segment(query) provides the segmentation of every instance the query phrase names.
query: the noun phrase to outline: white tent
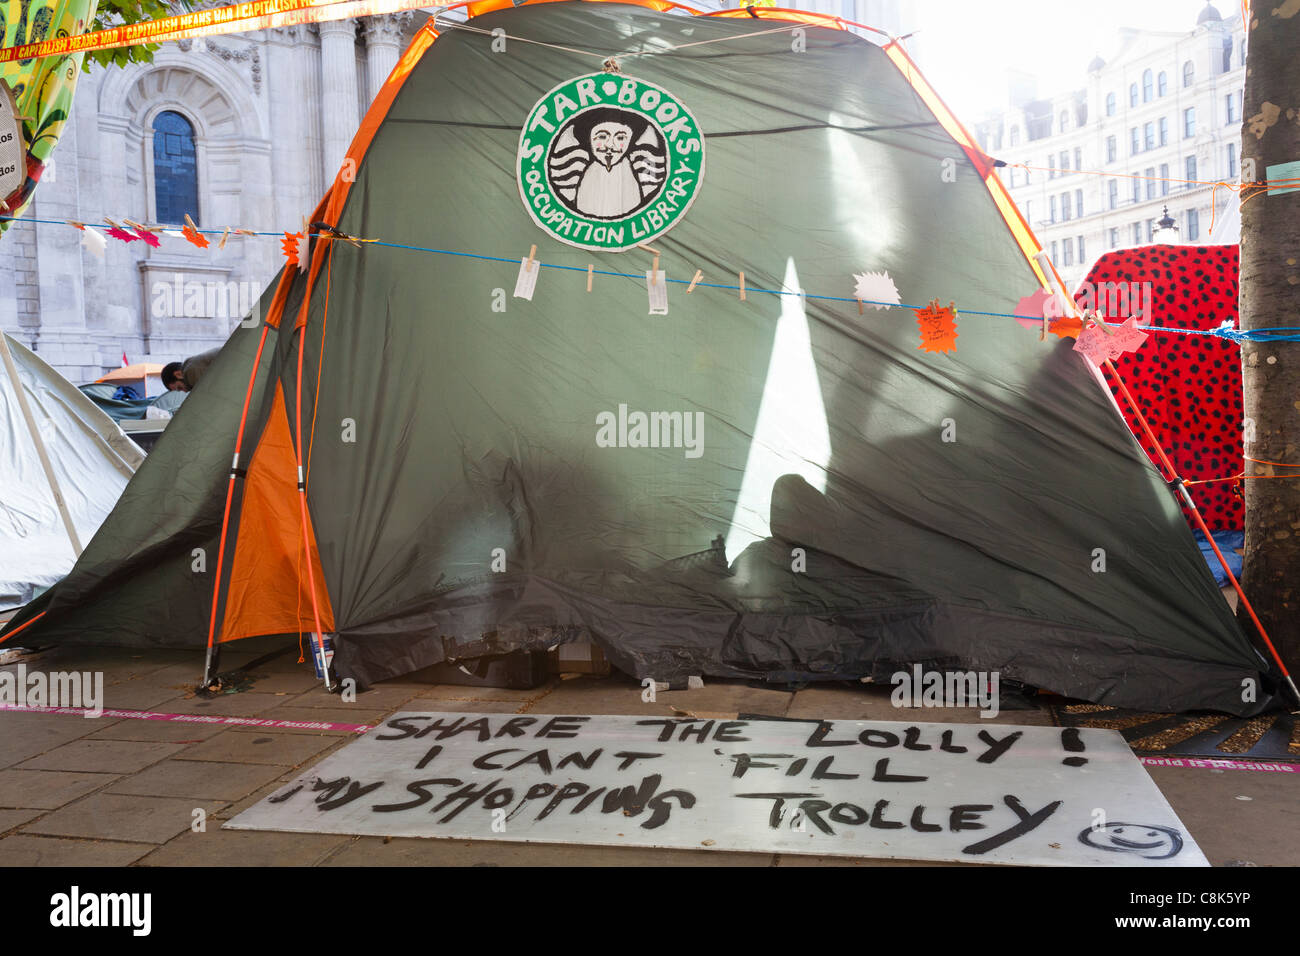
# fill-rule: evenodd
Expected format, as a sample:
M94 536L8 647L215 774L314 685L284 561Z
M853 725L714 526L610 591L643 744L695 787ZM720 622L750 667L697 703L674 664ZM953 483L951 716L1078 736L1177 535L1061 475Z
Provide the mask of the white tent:
M22 605L67 574L82 548L99 527L145 455L113 422L71 383L13 338L0 332L0 611Z

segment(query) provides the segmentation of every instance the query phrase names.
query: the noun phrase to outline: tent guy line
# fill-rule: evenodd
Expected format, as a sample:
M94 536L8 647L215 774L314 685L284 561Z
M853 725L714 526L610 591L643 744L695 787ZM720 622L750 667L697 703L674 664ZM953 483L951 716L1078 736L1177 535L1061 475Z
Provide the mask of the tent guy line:
M1300 341L1300 327L1285 327L1258 330L1210 329L1152 326L1142 326L1142 331L1217 337L1233 341L1272 342ZM914 310L921 309L920 305L778 289L759 288L746 283L744 290L748 293L762 293L800 298ZM485 261L515 264L518 260L514 258L397 243L374 239L355 240L373 245L412 251L477 259ZM1044 316L959 308L959 314L967 315L1021 319L1041 322ZM737 284L717 283L665 277L666 283L739 292L742 287ZM595 275L645 281L642 274L593 269L590 274ZM2 220L67 226L67 221L25 217L0 217ZM584 266L572 266L538 261L539 267L586 274L590 271ZM244 230L242 234L250 236L284 238L284 232L264 232ZM225 229L198 229L199 233L221 235ZM312 233L310 239L341 238L322 233ZM1118 328L1124 323L1106 321L1107 326Z

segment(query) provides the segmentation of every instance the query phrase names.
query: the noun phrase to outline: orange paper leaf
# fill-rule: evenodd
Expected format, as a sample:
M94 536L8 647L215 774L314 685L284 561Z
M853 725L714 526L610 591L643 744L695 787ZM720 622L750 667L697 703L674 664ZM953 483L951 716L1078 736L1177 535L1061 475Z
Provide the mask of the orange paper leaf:
M955 340L957 336L955 304L950 303L949 307L941 307L936 298L924 309L915 310L920 328L921 343L917 348L930 352L947 352L954 351L956 346Z
M282 248L285 256L289 263L295 266L299 265L298 250L298 242L302 234L294 233L288 233L286 230L282 244Z
M186 225L182 230L182 235L192 244L200 248L207 248L210 244L206 238L197 232L193 227Z

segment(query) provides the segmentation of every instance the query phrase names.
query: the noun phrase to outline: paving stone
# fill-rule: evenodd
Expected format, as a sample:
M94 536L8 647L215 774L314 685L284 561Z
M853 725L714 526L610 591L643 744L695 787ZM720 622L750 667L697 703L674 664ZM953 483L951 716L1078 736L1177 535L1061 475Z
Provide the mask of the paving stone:
M140 861L141 866L200 866L211 867L234 866L314 866L352 838L345 835L288 833L269 831L224 830L211 821L206 832L187 832L156 849Z
M395 685L384 683L356 695L355 704L358 708L390 712L399 708L408 700L420 695L428 689L428 685L405 684ZM298 696L290 699L290 706L297 708L333 708L341 705L345 707L350 705L342 702L339 695L326 692L320 684Z
M225 802L98 793L49 814L37 821L26 825L22 832L27 833L160 844L189 829L194 819L193 810L202 808L210 815L223 807Z
M0 768L11 766L51 750L101 729L104 725L97 720L76 716L0 711Z
M154 849L149 844L94 841L45 837L19 833L0 840L0 866L12 867L57 866L86 867L126 867Z
M0 809L0 834L3 834L31 820L45 812L43 809L33 808L25 809Z
M1145 768L1213 866L1221 866L1233 860L1247 860L1259 866L1295 866L1300 860L1300 775L1235 769L1216 772L1210 769L1153 765Z
M433 699L421 697L407 702L400 709L404 711L466 713L516 713L525 705L526 701L514 700L481 700Z
M517 867L522 866L665 867L692 866L771 866L774 858L772 853L744 853L715 850L656 849L652 848L434 839L394 838L387 844L379 837L354 838L320 865L327 866L416 866L439 867L487 866Z
M258 716L293 700L295 698L251 691L242 693L224 694L209 698L194 697L177 699L169 704L169 712L176 713L233 716Z
M227 801L239 800L282 774L289 768L256 764L185 760L166 761L120 780L107 789L108 793L150 796L177 797Z
M229 728L225 725L138 719L129 718L116 721L111 725L90 735L86 739L106 739L132 741L157 741L177 743L198 743Z
M560 682L550 693L528 704L522 712L531 714L646 715L672 717L674 711L660 699L655 702L644 702L641 697L643 688L629 679L620 676L605 678L584 676Z
M184 749L184 745L170 743L97 739L74 741L20 764L20 769L79 771L98 773L132 773L166 758Z
M54 809L60 807L116 780L117 776L101 773L16 769L0 770L0 807Z
M249 692L296 696L311 690L321 688L321 683L315 677L309 664L304 664L302 671L290 673L266 671L259 669L251 674L252 680Z
M105 685L104 690L104 699L102 706L106 708L147 711L152 710L167 711L165 703L183 696L182 692L157 684L149 677L136 677L136 678Z
M191 745L179 758L186 760L212 761L296 767L341 741L337 736L316 736L270 732L258 734L227 732L196 745Z
M508 700L523 701L538 699L553 690L560 681L550 681L540 687L531 689L518 689L464 686L445 684L438 684L423 687L418 695L422 698L433 699L452 699L470 701L474 700L489 701L504 701Z

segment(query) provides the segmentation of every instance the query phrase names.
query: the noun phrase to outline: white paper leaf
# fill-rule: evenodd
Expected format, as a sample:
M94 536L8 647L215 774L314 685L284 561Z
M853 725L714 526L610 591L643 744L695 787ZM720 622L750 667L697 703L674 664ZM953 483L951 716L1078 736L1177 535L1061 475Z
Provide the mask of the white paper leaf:
M899 293L892 279L887 273L883 272L868 272L861 274L855 274L856 283L854 297L876 309L884 309L902 302Z
M103 259L105 255L105 250L107 243L105 237L90 226L83 227L83 234L82 245L98 258Z

